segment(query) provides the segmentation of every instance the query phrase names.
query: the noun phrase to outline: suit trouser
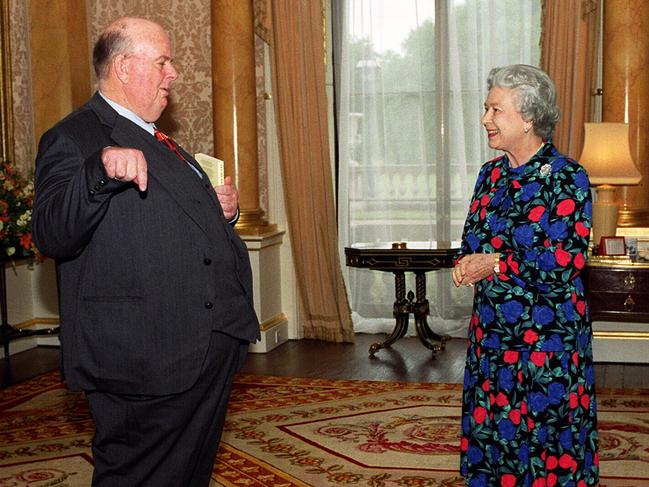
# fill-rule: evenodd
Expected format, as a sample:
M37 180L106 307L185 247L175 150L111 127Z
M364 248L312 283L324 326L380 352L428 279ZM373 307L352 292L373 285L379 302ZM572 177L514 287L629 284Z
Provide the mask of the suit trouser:
M240 369L246 354L248 343L218 332L212 332L210 344L201 375L196 383L188 390L179 394L163 396L124 395L92 391L86 393L96 425L96 431L92 447L95 466L92 486L103 487L137 487L141 486L162 487L203 487L208 485L224 423L227 405L235 373Z

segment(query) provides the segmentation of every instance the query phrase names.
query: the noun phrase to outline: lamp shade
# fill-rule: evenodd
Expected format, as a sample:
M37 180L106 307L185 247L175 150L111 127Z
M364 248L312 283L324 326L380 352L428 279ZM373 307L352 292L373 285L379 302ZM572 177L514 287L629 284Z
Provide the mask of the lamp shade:
M642 177L634 163L629 148L629 126L625 123L585 123L585 133L583 150L579 162L587 169L591 183L596 186L604 184L613 185L635 185L639 183Z

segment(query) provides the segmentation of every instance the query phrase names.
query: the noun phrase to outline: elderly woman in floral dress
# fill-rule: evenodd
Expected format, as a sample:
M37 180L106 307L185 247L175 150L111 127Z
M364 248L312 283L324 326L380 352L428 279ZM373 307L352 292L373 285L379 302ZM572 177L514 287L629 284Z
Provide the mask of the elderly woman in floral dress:
M598 484L597 423L591 343L592 333L581 275L586 260L591 222L591 204L588 175L580 164L558 152L549 139L559 117L554 84L542 70L525 64L493 69L488 77L488 91L482 123L486 130L489 146L505 153L481 166L463 233L461 252L452 273L455 286L474 286L474 305L470 322L463 399L461 454L461 472L470 487L559 486L590 487Z

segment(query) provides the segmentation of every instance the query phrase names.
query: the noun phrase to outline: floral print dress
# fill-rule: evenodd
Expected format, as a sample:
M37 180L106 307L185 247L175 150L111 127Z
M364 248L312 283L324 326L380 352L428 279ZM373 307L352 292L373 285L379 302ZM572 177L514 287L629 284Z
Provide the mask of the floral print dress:
M592 333L581 274L587 255L592 210L587 172L578 163L562 155L550 142L544 144L528 163L513 170L506 155L485 163L478 176L463 234L461 254L501 252L499 272L475 284L464 382L461 449L461 472L470 487L515 486L547 487L558 486L584 487L598 485L598 471L596 409L591 342Z

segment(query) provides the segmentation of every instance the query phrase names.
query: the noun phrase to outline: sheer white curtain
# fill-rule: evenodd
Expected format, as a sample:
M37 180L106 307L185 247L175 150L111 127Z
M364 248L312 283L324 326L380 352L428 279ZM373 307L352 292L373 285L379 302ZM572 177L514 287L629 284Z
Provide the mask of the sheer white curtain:
M540 53L541 0L334 0L336 85L338 136L339 184L338 202L341 252L345 246L363 243L406 241L412 246L417 242L456 241L460 238L475 178L481 164L497 154L488 149L484 132L479 122L486 93L486 78L491 67L517 63L538 64ZM356 332L389 332L393 327L394 278L392 274L366 270L345 268ZM464 337L472 298L469 290L453 288L448 270L428 274L428 297L431 307L430 326L438 332ZM414 290L414 282L408 282L408 288Z

